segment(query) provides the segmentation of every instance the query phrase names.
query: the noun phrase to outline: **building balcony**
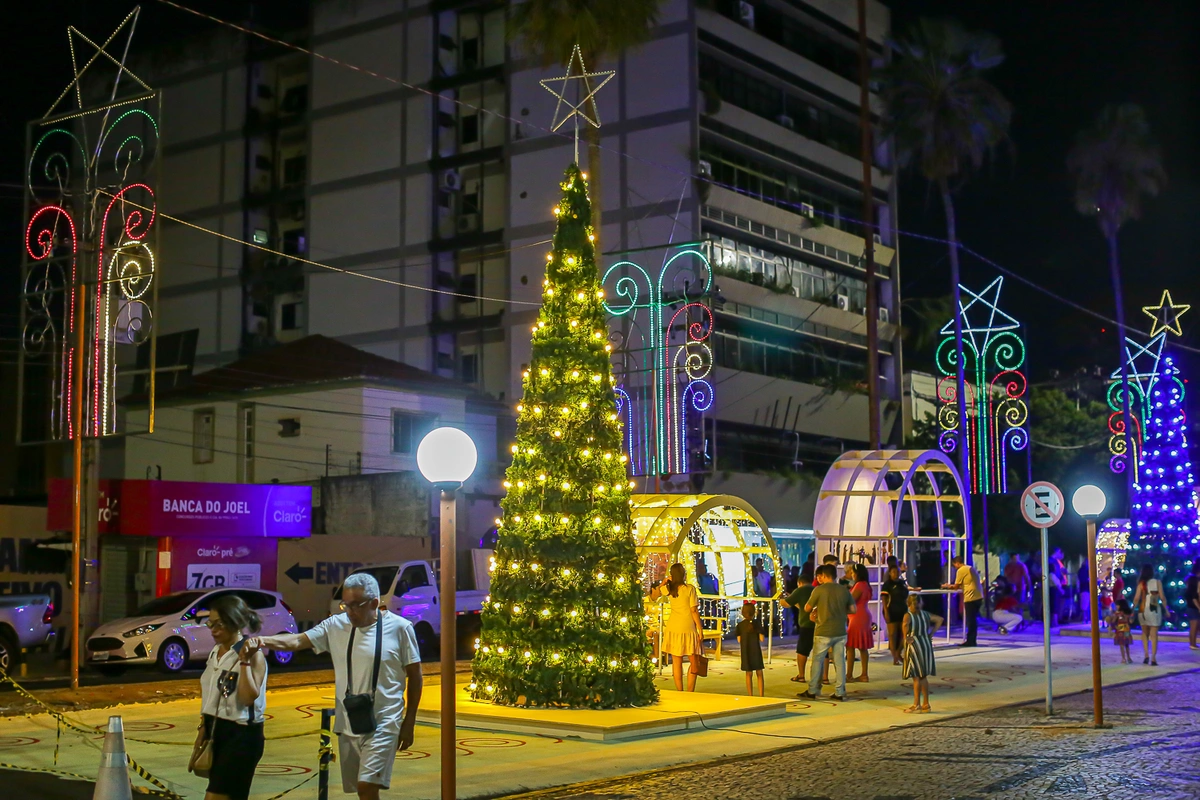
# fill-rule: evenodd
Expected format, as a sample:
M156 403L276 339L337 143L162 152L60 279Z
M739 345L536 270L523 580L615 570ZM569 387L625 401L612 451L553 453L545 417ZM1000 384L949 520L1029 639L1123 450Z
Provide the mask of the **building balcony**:
M722 226L745 231L769 241L779 242L837 264L839 269L857 274L866 274L861 261L866 248L863 238L828 225L817 224L812 219L719 186L711 186L702 214L705 220ZM889 278L896 250L876 242L874 250L876 266L880 277Z

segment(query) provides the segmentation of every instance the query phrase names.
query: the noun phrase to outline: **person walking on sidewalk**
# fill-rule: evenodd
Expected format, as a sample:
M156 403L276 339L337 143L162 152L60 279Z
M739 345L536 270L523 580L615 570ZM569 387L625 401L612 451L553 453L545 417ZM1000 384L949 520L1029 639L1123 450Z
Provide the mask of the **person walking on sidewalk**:
M983 600L979 577L974 567L967 565L961 555L955 555L952 559L952 565L956 570L956 576L953 583L941 585L943 589L961 591L964 610L965 639L960 646L967 647L977 647L978 614Z
M379 800L381 790L389 789L396 753L412 746L417 711L423 686L419 651L413 626L407 620L380 607L378 582L368 573L354 573L344 581L341 606L343 611L304 633L256 637L244 648L255 652L262 647L292 652L311 649L319 653L330 652L333 657L336 701L335 732L338 736L340 765L344 793L358 795L359 800Z
M929 699L928 677L936 675L936 669L932 638L943 622L942 618L930 614L922 609L921 596L913 594L907 598L908 611L903 621L903 634L905 638L905 651L903 665L903 678L912 680L914 702L909 708L905 709L905 713L928 713L931 709Z
M1141 569L1132 606L1137 609L1141 628L1144 653L1143 664L1157 665L1158 633L1163 621L1165 598L1161 581L1155 577L1153 566L1146 563Z
M799 575L797 588L781 601L797 616L797 675L792 678L792 682L807 682L806 666L813 647L815 624L809 613L802 611L814 591L813 576L808 565Z
M836 566L824 564L816 571L817 584L804 608L806 612L815 617L814 643L808 690L799 694L803 699L816 699L820 694L821 679L825 673L826 658L832 654L836 675L834 700L846 700L846 643L848 620L856 604L849 590L838 582Z
M233 594L224 594L213 601L206 620L216 647L211 651L201 678L202 718L200 740L211 739L211 764L205 800L247 800L256 768L263 754L267 663L262 653L247 648L243 631L257 632L261 626L260 618L241 598ZM194 762L187 768L192 771Z

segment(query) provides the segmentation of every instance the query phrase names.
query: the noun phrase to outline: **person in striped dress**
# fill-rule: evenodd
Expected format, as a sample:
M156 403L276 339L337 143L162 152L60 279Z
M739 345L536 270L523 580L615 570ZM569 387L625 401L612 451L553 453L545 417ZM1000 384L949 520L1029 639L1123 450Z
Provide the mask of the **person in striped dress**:
M910 707L904 709L905 713L930 713L928 677L936 674L932 637L940 627L944 620L923 610L920 595L910 594L907 599L908 612L903 621L903 632L905 643L903 663L903 678L912 680L914 701Z

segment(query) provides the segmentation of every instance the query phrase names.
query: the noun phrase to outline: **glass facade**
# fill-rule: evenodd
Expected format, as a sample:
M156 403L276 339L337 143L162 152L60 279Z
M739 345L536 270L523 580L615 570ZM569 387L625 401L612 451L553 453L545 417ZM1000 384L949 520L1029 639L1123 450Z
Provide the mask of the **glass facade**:
M866 306L866 282L791 256L781 255L721 236L707 241L710 263L719 271L747 281L778 290L790 289L793 295L828 305L835 303L837 294L845 294L849 299L849 311L862 314ZM761 274L761 279L753 278Z

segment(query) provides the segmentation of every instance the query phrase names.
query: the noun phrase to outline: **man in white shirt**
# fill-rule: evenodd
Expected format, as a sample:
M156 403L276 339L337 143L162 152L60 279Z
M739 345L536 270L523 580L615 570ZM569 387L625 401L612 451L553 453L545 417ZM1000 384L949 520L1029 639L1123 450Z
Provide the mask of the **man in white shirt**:
M413 625L401 617L380 608L378 583L373 576L361 572L348 577L343 585L342 606L344 613L330 617L305 633L251 638L245 648L251 655L261 647L293 652L308 649L332 654L337 697L335 723L344 793L358 795L359 800L379 800L381 789L388 789L397 750L405 750L413 743L416 714L422 691L420 656ZM352 733L342 701L348 695L373 695L374 732L361 735ZM376 649L376 633L382 630L382 644L377 684L372 687Z
M966 565L964 559L961 555L957 555L952 558L952 564L956 570L955 583L943 584L942 588L961 591L964 607L966 637L961 646L966 647L977 647L977 637L978 615L983 598L978 574L973 567Z

